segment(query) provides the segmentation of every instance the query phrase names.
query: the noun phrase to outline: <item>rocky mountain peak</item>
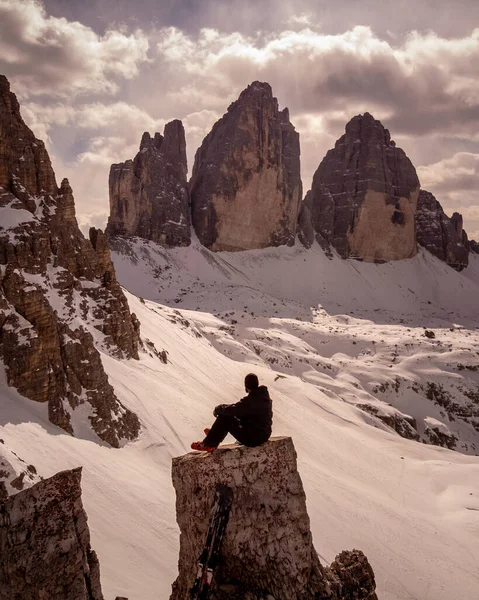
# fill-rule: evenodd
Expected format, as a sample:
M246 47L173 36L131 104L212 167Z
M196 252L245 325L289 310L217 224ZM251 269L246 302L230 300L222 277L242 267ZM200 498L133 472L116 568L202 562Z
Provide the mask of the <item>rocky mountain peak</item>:
M433 194L425 190L421 190L419 195L416 216L417 242L438 258L457 270L460 271L468 265L470 245L466 233L463 229L463 220L462 215L456 212L449 218L445 213L442 207Z
M173 120L165 125L164 132L164 138L162 150L168 162L173 165L177 165L183 175L186 179L187 173L187 161L186 148L185 133L183 125L180 120Z
M7 383L31 400L48 403L49 420L70 433L75 434L72 416L81 405L89 404L91 428L101 440L117 447L122 440L135 438L139 431L139 422L136 416L121 405L108 381L97 346L121 358L138 358L139 326L116 279L108 248L100 233L93 236L95 245L84 238L77 225L73 194L68 180L64 179L58 189L48 154L42 142L37 139L21 118L18 103L5 78L1 78L0 136L0 356L6 367Z
M152 148L160 149L163 141L163 136L158 132L156 132L153 138L151 136L149 132L144 132L140 144L140 151Z
M354 117L346 126L345 133L336 143L321 162L314 176L311 190L307 195L303 204L300 219L302 241L307 246L311 245L315 236L324 247L331 245L343 259L351 257L367 261L380 262L409 258L417 252L414 217L419 193L419 181L414 167L403 151L392 141L388 130L368 112Z
M187 180L187 166L185 132L181 121L175 120L165 125L163 135L157 132L153 138L147 131L142 136L139 152L134 159L111 166L109 179L110 201L110 215L106 231L110 237L121 236L136 236L156 242L167 247L182 246L189 245L191 237L190 228L189 194Z
M294 244L298 211L302 193L300 174L300 159L299 136L290 122L288 110L279 112L277 99L273 96L271 87L268 83L254 82L242 92L237 100L231 104L223 117L217 121L197 152L190 185L192 218L195 230L202 244L213 250L226 250L233 251Z
M237 101L233 102L228 109L228 110L236 104L248 103L249 104L257 104L263 101L269 102L277 100L273 97L272 87L266 82L254 81L243 90L240 94Z
M377 143L382 144L387 147L391 145L395 146L395 142L391 142L391 138L389 130L384 127L380 121L376 119L368 112L354 116L346 125L344 139L352 139L355 141L359 140L360 143ZM336 143L338 144L342 143L343 137Z

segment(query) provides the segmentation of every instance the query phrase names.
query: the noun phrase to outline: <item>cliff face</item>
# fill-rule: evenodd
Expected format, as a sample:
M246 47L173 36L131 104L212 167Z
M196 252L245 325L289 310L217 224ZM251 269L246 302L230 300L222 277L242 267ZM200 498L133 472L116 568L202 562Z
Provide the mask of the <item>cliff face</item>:
M347 599L376 599L374 574L364 555L360 551L343 552L328 569L322 566L314 549L302 483L296 467L296 454L291 438L275 438L257 448L223 446L210 455L191 453L173 460L173 482L177 496L177 520L181 531L180 540L179 575L173 586L172 600L184 600L196 577L198 559L205 543L215 489L218 484L229 486L233 493L233 502L221 550L221 560L215 575L212 599L237 599L262 600L270 596L280 600L324 598L334 600Z
M352 257L372 262L396 260L412 257L417 251L414 218L419 191L419 182L414 167L403 151L395 146L387 130L369 114L355 116L346 126L346 131L321 162L314 176L311 190L307 195L303 204L300 219L300 236L305 246L310 246L315 235L323 247L330 244L342 258Z
M463 216L455 212L450 219L444 212L441 205L431 193L421 189L419 196L416 216L417 242L438 258L458 271L463 270L468 264L469 244L466 233L463 229Z
M111 236L119 235L138 236L158 243L167 247L184 246L189 245L191 240L189 198L187 179L187 167L185 133L181 121L176 120L166 124L163 136L157 132L152 139L149 133L143 133L139 151L134 160L112 165L109 179L110 201L110 215L107 227L107 234Z
M271 87L266 83L255 82L244 90L236 101L230 105L227 112L214 126L197 152L190 185L193 225L201 243L214 251L234 251L294 244L298 214L302 193L300 174L300 160L299 135L290 122L288 110L279 111L277 99L273 97Z
M15 387L22 395L39 402L48 402L49 417L52 422L73 435L72 415L80 405L89 404L90 422L93 429L101 439L117 447L122 439L133 439L139 432L139 422L136 416L121 405L109 383L94 342L118 357L138 358L139 324L135 316L130 313L127 301L116 279L107 244L102 233L94 229L90 231L90 241L85 239L77 225L72 191L66 179L57 187L53 170L43 143L35 137L22 120L16 98L10 91L7 79L0 76L0 357L5 362L8 385Z
M62 472L23 491L0 503L0 600L19 598L23 600L37 600L43 598L51 600L103 600L100 579L99 561L90 546L90 536L86 517L81 500L81 468Z

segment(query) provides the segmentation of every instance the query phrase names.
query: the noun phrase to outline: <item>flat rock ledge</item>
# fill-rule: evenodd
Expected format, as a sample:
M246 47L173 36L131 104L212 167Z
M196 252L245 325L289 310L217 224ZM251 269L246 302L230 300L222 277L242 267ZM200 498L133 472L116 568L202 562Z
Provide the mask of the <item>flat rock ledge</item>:
M192 453L173 459L172 476L177 498L176 502L177 520L180 530L179 576L174 583L170 600L186 600L196 576L198 559L205 542L216 485L227 485L233 489L233 503L222 546L220 564L216 572L210 600L367 600L376 600L374 573L363 553L357 550L342 552L329 567L323 567L313 546L305 494L297 466L297 457L292 438L278 436L260 447L252 448L235 445L222 446L212 454Z
M81 468L59 473L15 495L0 503L0 600L103 600L100 579L99 563L96 554L91 548L87 517L81 502Z

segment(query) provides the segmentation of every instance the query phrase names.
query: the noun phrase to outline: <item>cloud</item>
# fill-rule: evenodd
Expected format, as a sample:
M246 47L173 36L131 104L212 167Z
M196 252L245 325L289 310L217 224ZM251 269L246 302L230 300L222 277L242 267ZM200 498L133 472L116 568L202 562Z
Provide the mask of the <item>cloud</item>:
M453 156L429 165L418 167L418 173L422 187L433 193L449 215L453 212L458 212L462 214L465 228L471 238L479 240L479 153L459 152Z
M123 78L130 79L137 76L140 64L147 61L148 39L140 29L130 34L120 30L109 29L101 36L79 22L70 22L65 19L48 16L42 4L31 0L0 0L0 72L14 78L17 92L23 97L42 94L50 96L72 97L79 93L114 94L118 89L118 80Z
M303 27L312 25L313 17L312 13L301 13L298 15L293 15L285 22L289 25L298 25Z
M206 0L200 17L195 17L198 8L179 2L161 6L153 0L147 2L151 14L166 14L161 27L148 17L141 3L120 13L137 29L112 24L115 12L105 6L100 18L102 31L93 29L99 23L95 0L82 10L79 4L47 0L57 16L48 15L43 5L32 0L0 0L0 71L10 77L13 91L20 94L22 113L36 135L47 141L59 177L68 176L74 188L79 214L94 219L108 213L108 164L135 157L142 131L162 131L165 122L177 117L183 120L186 131L190 173L195 152L205 135L246 85L257 79L270 82L282 108L288 105L292 122L301 135L303 185L307 191L313 172L353 115L367 111L379 118L419 168L420 179L447 208L475 206L477 178L465 155L479 156L479 28L465 34L465 18L454 39L429 32L413 32L405 36L399 25L388 20L386 29L350 23L376 23L372 17L356 18L363 9L348 1L331 12L325 2L284 3L273 15L265 11L258 22L257 0L236 3L233 19L230 3ZM60 17L68 9L75 18L89 14L88 25ZM330 24L334 11L336 26Z
M329 35L306 28L299 31L283 31L277 34L248 36L240 33L223 34L216 30L202 29L195 38L173 27L163 29L157 47L159 59L171 67L189 75L188 85L174 92L196 97L203 108L208 108L210 98L230 97L254 79L270 81L278 97L290 107L292 113L341 112L341 123L344 127L343 115L349 118L356 112L368 110L389 123L394 132L412 134L453 132L467 137L476 136L479 124L479 85L476 66L479 61L479 29L475 29L468 37L454 39L444 39L432 34L411 33L399 47L374 35L370 27L357 26L341 34ZM339 123L332 117L326 122L332 130L338 130Z
M460 152L451 157L429 165L418 167L417 171L423 188L429 190L438 195L438 199L447 199L449 205L458 204L465 206L475 205L479 203L479 154L464 152Z

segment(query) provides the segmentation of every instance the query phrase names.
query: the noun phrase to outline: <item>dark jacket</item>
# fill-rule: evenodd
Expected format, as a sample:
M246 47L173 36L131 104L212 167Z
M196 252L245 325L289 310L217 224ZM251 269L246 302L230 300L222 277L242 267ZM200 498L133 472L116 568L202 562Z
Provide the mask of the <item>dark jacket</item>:
M259 386L257 389L253 390L245 397L235 404L229 405L220 405L216 407L215 414L233 417L237 417L240 421L243 429L248 432L249 437L257 443L262 443L267 441L271 435L272 425L272 402L268 390L266 386Z

